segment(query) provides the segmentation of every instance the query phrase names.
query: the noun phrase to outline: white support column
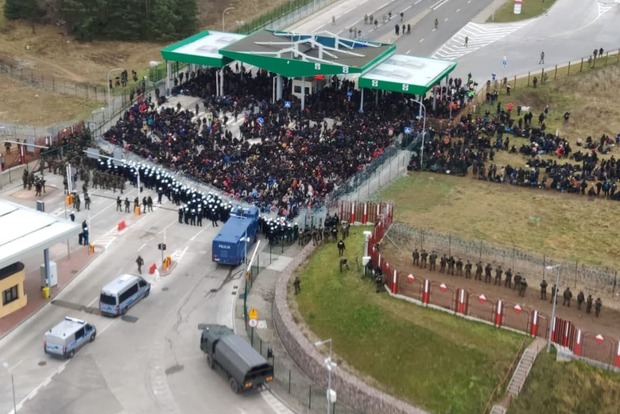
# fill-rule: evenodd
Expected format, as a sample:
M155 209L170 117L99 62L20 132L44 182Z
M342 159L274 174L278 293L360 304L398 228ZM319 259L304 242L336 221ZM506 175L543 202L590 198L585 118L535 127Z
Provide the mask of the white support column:
M363 113L364 97L364 88L360 88L361 90L360 108L359 111L361 113Z
M171 87L170 89L172 70L170 61L166 61L166 71L165 86L166 92L165 90L165 95L170 95L171 93Z
M278 74L277 76L276 74L276 101L282 99L282 93L283 85L282 76Z
M301 109L304 110L305 108L305 77L302 77L302 81L301 96L302 96L301 101Z

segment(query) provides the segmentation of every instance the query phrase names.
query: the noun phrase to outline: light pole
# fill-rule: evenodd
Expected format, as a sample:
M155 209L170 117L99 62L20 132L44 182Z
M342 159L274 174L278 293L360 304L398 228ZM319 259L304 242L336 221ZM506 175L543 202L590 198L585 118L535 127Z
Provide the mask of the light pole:
M549 354L551 343L551 338L553 330L553 326L555 322L556 307L559 288L559 284L560 264L554 265L545 266L545 269L550 270L557 269L556 275L555 288L555 292L552 292L552 299L553 303L551 320L549 324L549 328L547 344L547 351Z
M419 107L424 110L423 119L422 140L421 144L420 153L420 171L422 171L423 167L423 154L424 150L425 132L426 114L426 110L425 106L421 100L413 100L413 102L417 103L421 106ZM418 117L419 119L419 114Z
M11 370L9 365L7 362L3 362L2 364L4 368L8 371L11 377L12 390L13 408L13 413L17 413L16 403L16 399L15 388L13 371Z
M112 111L111 104L111 95L110 91L111 91L110 84L111 80L110 77L112 73L113 72L118 71L122 71L125 69L123 68L115 68L108 71L108 75L107 94L108 114L108 118L110 121L112 116L111 111Z
M328 343L329 343L329 358L325 359L325 363L327 367L328 373L328 378L327 399L327 414L332 414L332 406L331 395L332 391L331 384L331 377L332 369L337 365L332 362L332 339L330 338L325 340L316 342L313 344L317 347L319 347Z
M222 13L222 31L225 31L225 16L227 12L235 9L235 7L229 7L225 9L224 10Z

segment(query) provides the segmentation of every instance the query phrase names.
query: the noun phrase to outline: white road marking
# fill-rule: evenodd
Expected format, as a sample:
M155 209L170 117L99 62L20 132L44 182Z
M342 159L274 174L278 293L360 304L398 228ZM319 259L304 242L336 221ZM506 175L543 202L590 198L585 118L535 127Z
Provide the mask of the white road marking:
M403 13L412 7L410 4L409 6L408 6L402 10L401 9L401 13Z
M174 250L176 251L172 253L171 258L173 260L177 262L177 263L180 262L183 257L187 251L189 247L190 246L186 246L183 250Z
M192 237L191 236L190 241L193 241L201 234L206 230L209 228L206 225L204 228L197 233Z
M429 8L436 11L439 8L448 2L450 0L440 0Z
M470 22L454 35L438 49L433 53L432 57L438 59L444 59L455 60L465 55L478 50L510 35L531 23L533 20L511 23L503 23L481 24ZM468 47L464 46L466 36L468 39Z

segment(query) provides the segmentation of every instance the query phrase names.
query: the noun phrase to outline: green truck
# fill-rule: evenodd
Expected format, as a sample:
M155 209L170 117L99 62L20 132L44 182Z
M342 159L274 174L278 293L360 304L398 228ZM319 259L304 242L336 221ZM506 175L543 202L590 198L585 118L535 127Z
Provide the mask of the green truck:
M258 388L267 383L272 381L274 377L274 370L272 365L248 343L234 333L232 329L221 325L207 324L199 326L202 330L200 345L201 350L207 354L207 363L210 368L220 370L227 376L232 392L239 393Z

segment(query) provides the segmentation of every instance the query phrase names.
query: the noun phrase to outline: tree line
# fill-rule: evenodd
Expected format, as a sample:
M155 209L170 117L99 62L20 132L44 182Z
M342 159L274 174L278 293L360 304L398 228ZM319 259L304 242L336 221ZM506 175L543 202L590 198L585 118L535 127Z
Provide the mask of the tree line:
M100 40L117 40L130 41L153 40L169 41L183 38L195 33L197 26L198 7L197 0L5 0L4 15L8 20L21 20L33 24L53 24L65 27L66 32L83 41Z

